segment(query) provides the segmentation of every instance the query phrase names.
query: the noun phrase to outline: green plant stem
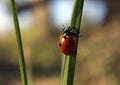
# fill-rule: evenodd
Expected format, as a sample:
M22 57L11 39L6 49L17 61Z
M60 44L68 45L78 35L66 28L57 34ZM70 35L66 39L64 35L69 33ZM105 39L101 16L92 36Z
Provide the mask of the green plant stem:
M11 7L14 21L14 26L16 34L17 41L18 49L19 57L18 55L19 59L19 63L21 75L22 85L28 85L27 78L26 68L25 63L23 49L22 45L22 41L21 37L19 24L17 15L17 11L16 7L15 0L11 0Z
M76 60L77 49L75 53L76 54L65 56L64 66L63 73L62 81L62 85L73 85L74 75ZM74 6L73 13L71 21L71 25L70 25L72 28L73 26L76 31L77 38L76 39L77 45L78 47L78 42L80 31L79 33L80 29L80 26L82 15L83 6L84 0L75 0Z

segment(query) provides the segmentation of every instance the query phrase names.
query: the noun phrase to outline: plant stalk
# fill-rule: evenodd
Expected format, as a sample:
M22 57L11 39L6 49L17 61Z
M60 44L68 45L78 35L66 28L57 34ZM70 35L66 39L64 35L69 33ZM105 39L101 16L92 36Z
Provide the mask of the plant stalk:
M74 74L76 61L77 49L75 53L76 54L70 55L66 55L65 57L64 66L62 80L62 85L73 85L74 78ZM75 36L76 35L77 35L76 39L77 45L78 47L78 42L80 31L80 25L82 16L82 12L83 8L84 0L75 0L74 6L73 13L70 26L75 28L72 29L76 30Z
M21 36L19 24L17 13L16 4L15 5L15 0L10 0L11 4L12 13L13 17L14 26L17 40L18 52L18 57L19 61L20 71L21 75L22 85L28 85L27 77L26 68L25 64L24 55L23 49Z

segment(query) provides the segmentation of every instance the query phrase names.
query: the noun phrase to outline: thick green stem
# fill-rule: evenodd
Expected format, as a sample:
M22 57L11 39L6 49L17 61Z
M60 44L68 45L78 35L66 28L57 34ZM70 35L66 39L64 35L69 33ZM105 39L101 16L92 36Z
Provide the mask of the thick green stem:
M65 56L64 69L63 70L62 85L73 85L74 75L76 60L77 49L76 52L74 55ZM73 13L71 21L71 25L70 26L75 28L72 29L76 30L76 34L77 36L76 41L78 46L79 33L80 35L79 30L80 32L80 26L82 15L83 6L84 0L75 0Z
M11 0L11 7L14 21L14 26L16 34L17 41L18 49L19 57L18 55L19 59L19 63L21 75L22 85L28 85L27 78L26 68L25 63L23 49L22 45L22 41L21 37L19 24L17 15L17 11L15 3L15 0Z

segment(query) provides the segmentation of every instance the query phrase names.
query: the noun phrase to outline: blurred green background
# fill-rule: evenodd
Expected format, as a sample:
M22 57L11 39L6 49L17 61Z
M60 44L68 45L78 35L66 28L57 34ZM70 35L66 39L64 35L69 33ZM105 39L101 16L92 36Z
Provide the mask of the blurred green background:
M73 5L73 0L16 0L19 20L20 24L24 50L25 58L28 74L29 81L29 85L61 85L61 80L62 64L64 56L61 53L58 45L60 33L62 32L62 25L69 25L72 13ZM120 85L120 2L116 0L85 0L81 28L81 32L84 36L79 39L78 53L77 58L75 73L74 85ZM0 0L0 85L21 85L19 67L17 47L16 38L13 26L12 16L10 6L10 0Z

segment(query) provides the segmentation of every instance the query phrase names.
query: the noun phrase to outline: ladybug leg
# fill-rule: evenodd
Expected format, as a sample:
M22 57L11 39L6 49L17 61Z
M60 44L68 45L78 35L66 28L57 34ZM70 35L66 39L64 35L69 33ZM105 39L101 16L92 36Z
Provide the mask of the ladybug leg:
M84 35L83 34L79 34L79 37L78 38L84 37Z
M69 26L68 25L68 30L71 31L73 29Z
M63 29L64 32L66 27L65 26L65 25L62 25Z
M77 33L78 33L76 29L74 28L76 27L72 27L72 29L74 33L74 37L77 37L78 36ZM83 34L79 34L79 37L79 38L85 36Z
M67 27L69 27L67 23L66 26Z
M61 29L64 31L65 29L66 28Z
M79 38L85 36L83 34L79 34Z
M70 27L72 32L77 33L77 29L76 31L75 27Z

